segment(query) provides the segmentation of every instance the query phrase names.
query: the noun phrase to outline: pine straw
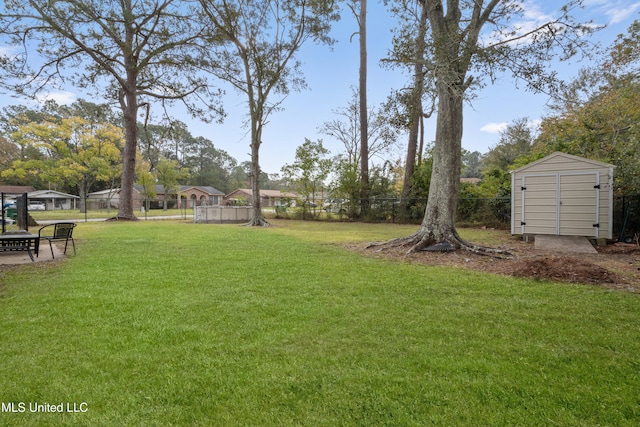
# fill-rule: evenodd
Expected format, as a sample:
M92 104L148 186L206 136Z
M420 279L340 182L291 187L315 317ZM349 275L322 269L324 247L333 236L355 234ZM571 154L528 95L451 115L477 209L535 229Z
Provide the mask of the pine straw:
M598 248L598 255L581 255L563 254L540 251L533 248L533 243L514 242L514 247L508 248L513 255L511 259L501 259L474 254L467 251L443 252L420 251L407 255L405 248L388 249L382 252L366 248L362 245L351 246L351 249L376 257L400 260L424 264L462 268L510 276L567 283L588 284L614 289L640 293L640 248L635 245L616 244Z

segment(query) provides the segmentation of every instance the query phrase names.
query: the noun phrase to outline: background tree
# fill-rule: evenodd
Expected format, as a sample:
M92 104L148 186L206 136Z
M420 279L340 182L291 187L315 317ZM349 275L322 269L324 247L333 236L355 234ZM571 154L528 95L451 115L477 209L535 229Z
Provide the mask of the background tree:
M484 156L480 152L476 151L471 152L467 150L463 150L462 155L462 170L461 177L466 178L481 178L482 174L483 164L483 160Z
M640 131L637 125L640 120L640 106L637 101L640 97L640 83L631 81L625 82L618 81L610 85L604 86L585 103L578 107L574 107L560 116L545 118L541 125L541 133L535 150L537 158L555 151L560 151L606 162L616 165L615 185L617 193L637 193L640 189L640 180L637 176L637 166L640 161L640 150L638 146Z
M0 174L5 170L9 168L12 162L20 159L20 151L18 146L8 139L0 136Z
M535 146L534 158L541 157L554 151L561 151L610 163L616 165L614 186L617 194L637 194L640 190L640 179L637 172L637 166L640 162L640 129L637 125L640 121L640 83L638 79L640 68L636 59L640 56L640 24L637 20L629 28L627 34L621 34L599 62L592 68L581 70L579 77L566 85L561 101L554 104L554 116L546 117L541 124L541 132Z
M224 150L216 148L211 140L201 137L196 137L196 142L186 154L183 164L190 172L189 184L201 186L212 186L221 191L227 194L237 188L246 186L238 183L233 177L234 171L238 166L238 161Z
M400 24L394 31L393 43L389 58L385 59L384 63L394 67L404 67L412 74L412 81L409 88L393 93L389 98L388 106L396 111L395 115L399 125L408 130L408 139L405 163L405 172L402 189L402 198L408 197L416 164L421 162L424 149L424 119L431 117L435 109L435 100L433 74L434 67L432 61L427 38L428 18L426 5L423 0L400 0L391 3L391 13L399 19ZM428 99L431 105L429 109L425 110L423 104Z
M315 0L257 0L249 2L233 2L225 0L200 0L201 6L207 19L224 41L223 45L213 47L210 52L213 74L231 85L246 96L251 144L251 184L254 214L250 225L269 225L262 214L260 198L260 175L259 151L263 140L263 130L270 115L277 111L290 91L303 89L305 83L300 71L300 64L294 57L304 43L309 40L330 43L329 32L331 22L337 18L335 2ZM275 102L271 99L280 94Z
M84 213L86 195L96 181L109 181L113 175L113 171L120 163L120 151L124 141L121 129L109 123L88 121L85 117L74 116L57 118L50 116L39 122L31 122L20 126L12 135L12 139L24 145L29 145L43 153L43 158L14 161L11 167L3 172L3 176L12 177L20 177L28 174L39 175L42 180L50 184L77 187L80 198L80 210Z
M506 129L500 132L500 137L498 143L489 150L484 157L483 161L485 170L497 169L506 171L514 162L518 157L528 154L532 150L536 135L528 118L520 118L514 120L511 124L507 125Z
M179 167L179 163L175 160L161 158L155 170L156 182L163 187L164 194L163 203L163 209L164 211L168 210L168 198L172 195L178 196L178 191L180 188L180 181L188 178L189 174L187 170ZM178 208L180 202L177 198L176 202Z
M155 169L161 158L171 155L172 151L167 143L170 138L170 128L162 124L148 123L138 123L138 149L142 158L149 163L149 169Z
M318 130L323 134L329 136L342 143L345 149L345 160L353 164L358 171L361 165L360 137L360 111L357 91L353 90L351 99L345 107L332 110L336 118L322 124ZM386 154L397 144L398 132L392 125L385 110L381 107L371 107L368 112L368 151L368 163L375 157L385 158Z
M423 221L418 231L405 239L398 239L388 244L410 245L412 252L439 243L446 243L452 248L463 248L474 251L484 250L462 240L456 230L455 224L461 165L461 148L463 116L463 102L470 91L483 83L483 75L491 79L508 70L518 79L523 79L531 89L538 90L549 87L554 81L554 75L548 72L548 62L559 53L562 60L575 54L586 42L583 36L593 30L591 26L577 24L571 14L582 2L573 1L566 4L560 9L558 16L526 33L520 33L512 26L514 21L525 13L524 6L518 1L491 0L484 2L425 0L429 26L428 35L432 41L432 55L435 65L435 84L438 97L436 131L433 153L433 168L429 196Z
M359 196L361 209L362 212L367 213L370 195L369 170L369 143L368 132L369 128L368 121L367 90L367 25L367 0L352 0L346 4L352 12L358 25L358 31L351 36L358 35L359 39L359 77L358 89L359 131L360 141L359 139L360 163L359 167L360 173L360 192Z
M137 183L142 187L141 194L144 199L144 206L147 211L150 209L150 201L154 199L157 195L156 186L156 176L152 171L150 163L144 159L140 159L136 164L137 172L136 174L137 178Z
M303 207L303 219L305 219L306 213L309 207L315 205L317 198L323 191L325 187L325 182L332 168L332 160L327 157L330 153L323 145L321 140L313 141L306 139L304 143L296 149L295 161L282 167L282 173L287 179L290 188L302 197L300 201Z
M138 111L141 105L148 106L153 99L168 102L180 99L195 113L203 113L202 109L186 102L186 96L192 94L207 94L207 83L198 77L197 69L203 64L192 51L202 44L203 28L191 17L195 14L189 3L170 0L154 1L148 0L109 2L70 0L64 1L31 0L20 2L6 0L0 13L0 35L13 46L25 52L15 55L3 54L1 59L4 65L2 84L19 93L40 91L59 79L64 81L63 70L72 70L72 82L84 88L103 88L104 96L118 102L123 114L126 141L122 152L121 201L117 218L133 220L133 189L138 138Z
M361 157L361 137L359 97L356 90L353 90L352 97L346 106L333 111L337 118L324 123L318 131L335 139L343 144L346 152L336 157L334 173L342 176L336 179L335 190L343 196L351 200L359 200L361 196L362 185L360 169L362 164ZM372 159L376 157L385 160L388 153L397 145L398 137L398 129L392 125L386 112L382 107L371 107L368 112L367 152L368 156L367 164L371 163Z
M19 139L15 140L10 137L20 129L20 127L32 122L41 122L52 110L57 112L57 104L47 101L40 110L31 109L23 105L11 105L4 108L0 117L0 129L6 141L6 153L16 153L12 157L11 161L3 170L8 169L14 161L26 161L32 159L44 158L44 155L27 140ZM13 176L4 176L5 181L13 183L17 185L30 185L38 188L40 183L37 175L32 175L30 178Z
M351 200L358 200L360 196L361 188L359 169L359 164L355 164L350 161L342 154L334 156L333 165L334 163L333 171L335 176L330 185L330 192L333 197ZM349 213L351 217L356 217L358 212L355 209ZM356 204L350 204L350 206L355 208Z

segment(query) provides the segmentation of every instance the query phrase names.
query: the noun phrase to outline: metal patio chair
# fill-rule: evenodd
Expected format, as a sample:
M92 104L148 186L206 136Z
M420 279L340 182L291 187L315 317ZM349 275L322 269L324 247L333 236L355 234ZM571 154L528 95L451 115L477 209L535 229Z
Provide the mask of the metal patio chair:
M52 258L55 258L52 243L55 241L65 241L64 254L66 254L68 243L71 240L74 251L74 255L76 253L75 242L73 238L73 230L77 223L69 222L62 222L44 226L40 228L38 234L40 239L47 240L49 243L52 255Z

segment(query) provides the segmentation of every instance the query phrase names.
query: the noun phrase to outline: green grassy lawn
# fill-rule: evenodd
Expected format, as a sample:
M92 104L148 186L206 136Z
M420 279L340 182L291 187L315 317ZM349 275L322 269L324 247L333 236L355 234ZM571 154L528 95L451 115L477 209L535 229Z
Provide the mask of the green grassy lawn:
M588 286L538 282L371 258L350 252L335 243L380 240L409 234L416 226L370 224L278 222L271 228L250 228L234 225L198 225L175 221L124 223L81 223L76 230L78 254L60 262L23 265L0 273L0 426L54 425L351 426L498 425L511 426L638 426L640 420L640 296ZM30 404L72 405L87 412L67 413L31 413ZM8 412L10 402L25 405L25 412Z

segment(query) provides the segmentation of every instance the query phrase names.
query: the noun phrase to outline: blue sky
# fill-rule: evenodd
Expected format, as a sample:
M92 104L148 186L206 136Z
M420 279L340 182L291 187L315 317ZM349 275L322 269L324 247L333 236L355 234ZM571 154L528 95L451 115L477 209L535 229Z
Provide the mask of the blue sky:
M358 41L356 36L351 42L350 37L357 27L351 13L345 12L342 19L335 27L332 35L338 42L331 48L310 44L304 47L299 56L308 86L306 91L291 94L282 105L284 110L273 115L264 130L261 151L261 168L268 173L277 173L284 164L293 162L296 148L307 138L314 140L322 139L325 146L335 155L343 150L342 144L317 132L322 124L335 118L333 110L346 106L352 95L351 87L356 86L358 81ZM515 119L526 117L535 122L546 114L547 96L524 91L522 83L519 89L510 77L503 77L495 84L480 91L472 104L465 107L463 146L467 150L485 153L498 142L500 131ZM399 89L407 85L407 76L400 73L381 69L378 64L390 48L392 20L381 1L369 0L368 37L368 98L369 106L377 105L384 101L392 89ZM228 115L223 124L206 124L182 115L178 109L175 117L187 123L192 134L210 139L215 146L226 151L240 162L250 160L249 135L242 125L246 115L245 100L242 95L229 89L224 101ZM593 38L608 47L619 34L625 32L633 20L640 18L640 0L585 0L584 18L608 26ZM540 22L547 14L553 14L559 2L543 0L524 0L528 23ZM571 79L586 63L573 62L569 64L549 64L557 67L564 79ZM83 93L70 88L63 92L53 92L48 95L61 103L72 102ZM426 121L425 141L433 141L435 132L435 118ZM394 158L404 158L403 149L399 148L390 156ZM2 104L16 104L19 100L6 98ZM401 147L407 139L402 135Z
M353 15L345 13L333 32L333 37L338 40L331 50L325 46L306 45L300 57L309 89L290 95L283 103L284 110L273 115L264 130L261 160L262 169L270 173L279 172L283 164L293 162L296 148L307 138L314 140L322 139L325 146L335 155L344 149L342 145L317 131L322 124L335 118L333 110L346 106L352 95L351 88L358 85L358 37L350 38L357 28ZM503 77L495 84L482 90L472 104L465 107L463 146L467 150L485 153L498 142L500 131L515 119L527 117L534 122L546 114L547 95L529 93L522 88L518 89L511 77ZM370 107L384 101L392 89L399 89L407 85L407 75L382 69L378 62L386 56L390 47L392 20L381 2L369 0L368 37L368 103ZM207 137L217 146L226 150L240 161L249 160L249 137L241 126L244 113L244 99L236 93L229 93L225 107L231 112L223 125L210 125L190 124L193 133ZM626 0L586 0L584 14L596 24L608 24L594 38L608 47L618 34L625 32L634 19L640 19L640 1ZM527 17L531 22L539 22L547 14L555 12L547 6L561 3L542 0L526 1ZM561 64L562 77L570 80L585 63ZM433 141L435 133L435 117L426 121L425 141ZM403 148L393 153L394 158L404 158ZM401 148L405 143L405 137L401 136Z

